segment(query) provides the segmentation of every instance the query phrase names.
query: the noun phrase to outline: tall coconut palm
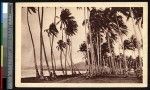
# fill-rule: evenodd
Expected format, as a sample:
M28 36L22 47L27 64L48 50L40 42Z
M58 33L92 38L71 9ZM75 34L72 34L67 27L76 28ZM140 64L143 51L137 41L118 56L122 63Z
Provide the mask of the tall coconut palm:
M120 12L124 14L127 18L128 21L130 17L132 21L133 26L132 24L134 32L134 36L135 35L137 39L138 35L137 37L137 30L135 28L135 24L139 25L138 26L139 31L141 36L141 41L138 46L138 52L139 56L141 56L140 53L140 49L142 45L143 41L143 39L141 31L140 26L142 27L143 23L143 8L141 7L128 7L124 8L120 8ZM141 66L143 64L140 64L140 68Z
M66 42L67 40L67 44L69 48L69 52L68 50L69 53L71 64L72 71L71 69L73 75L74 73L74 69L72 55L72 36L76 34L78 25L77 26L77 22L73 20L68 20L67 24L66 25L66 29L65 32L67 37L68 35Z
M106 35L109 39L112 34L115 40L114 34L115 36L115 33L119 35L120 38L122 43L122 48L123 46L123 39L122 35L124 34L125 36L127 33L127 27L124 23L122 19L122 16L120 15L118 15L118 8L113 7L115 8L106 8L104 11L104 15L103 13L104 16L103 17L105 21L102 22L105 22L103 25L106 30L107 34L106 32ZM124 58L125 64L126 62L125 56L124 54ZM111 52L109 52L111 57L112 58L113 58L111 54ZM109 42L110 42L108 38L107 40ZM113 63L112 61L112 65L113 67ZM123 51L124 53L124 48ZM126 64L124 65L126 66ZM110 45L109 46L110 48Z
M99 69L101 58L101 54L100 56L101 52L101 32L102 28L101 21L101 14L100 10L95 10L97 9L93 8L90 13L90 22L91 30L93 34L93 36L91 37L95 38L91 41L94 41L94 45L93 43L94 47L94 51L96 47L97 51L96 49L95 54L97 60L95 62L95 66L97 71ZM96 14L97 13L99 14Z
M63 39L63 30L65 32L66 42L66 44L68 40L70 40L70 38L69 37L75 34L77 30L77 24L75 20L74 22L74 18L75 17L71 16L71 11L70 13L69 9L62 9L60 16L60 21L59 22L61 23L60 28L62 31L62 41ZM66 45L66 51L64 55L65 55L65 74L67 74L67 65L66 67L67 62L67 58L68 54L67 56L68 51L68 47L69 44L69 47L70 51L71 51L72 51L70 47L71 44L72 43L68 44L68 45ZM72 53L72 52L70 52L70 53L71 67L73 68ZM72 68L72 72L73 74L73 70Z
M38 15L40 30L40 39L41 43L40 41L40 47L42 51L42 47L43 49L44 53L43 51L45 59L47 67L47 69L49 73L49 75L50 79L52 75L50 69L50 68L47 57L45 47L43 36L42 34L43 22L44 9L42 6L42 13L40 17L40 9L38 6ZM43 79L43 63L41 59L40 59L41 75L41 79ZM42 58L42 53L41 51L40 53L40 55L41 57L39 58Z
M39 78L40 76L38 70L36 57L35 48L34 42L32 34L30 27L29 20L29 13L32 14L31 11L35 13L36 13L36 9L33 7L28 7L27 10L27 22L29 30L29 31L31 38L33 48L34 58L35 69L36 73L36 77Z
M89 47L87 37L88 36L87 33L87 25L88 21L87 16L87 9L86 8L88 7L84 7L84 20L82 24L84 26L85 30L85 39L86 37L85 42L86 46L87 58L86 56L87 60L87 63L88 67L87 71L90 73L91 72L90 69L90 58L89 53L89 49L88 45ZM81 49L84 45L84 44L79 47L81 47L80 50L83 51ZM80 9L80 8L79 7L79 9Z
M86 65L90 64L88 63L87 54L87 45L85 41L84 42L80 44L79 49L79 51L83 53Z
M123 21L122 19L123 17L117 13L121 12L120 11L120 9L119 11L120 7L112 7L110 11L111 13L110 12L111 18L112 23L113 23L115 24L111 24L111 25L117 33L119 35L121 42L122 45L121 46L123 50L123 57L125 65L125 70L127 71L128 68L127 67L126 59L125 52L123 44L123 35L127 35L127 27Z
M58 31L55 24L53 23L51 23L49 27L49 29L44 30L47 32L49 39L50 44L51 56L51 61L53 73L54 76L56 76L54 63L55 61L54 62L55 58L54 60L53 46L54 36L56 37L58 33Z
M49 27L49 29L43 30L47 32L49 39L50 44L51 56L51 61L54 78L56 75L55 71L56 69L56 63L53 51L53 47L54 37L56 37L58 33L58 31L56 27L56 6L55 8L55 12L54 19L54 23L51 23Z
M56 47L59 51L60 49L60 62L63 75L65 74L64 71L63 65L62 62L62 53L64 49L66 46L64 41L62 40L58 40L57 44L59 45Z
M91 18L90 20L91 15L91 11L89 7L87 7L87 18L89 18L87 24L87 25L89 32L89 40L90 42L89 47L90 45L89 49L90 47L91 61L91 69L90 67L91 71L90 69L92 75L94 75L95 69L96 69L95 66L96 61L95 58L94 43L92 38L93 34L91 27L91 21L90 23Z
M107 31L107 35L109 32L111 36L114 36L114 35L111 29L114 29L111 27L107 27L111 24L108 23L112 22L107 18L110 18L105 16L109 13L105 14L107 13L103 13L106 11L98 10L94 9L96 8L92 8L92 10L89 10L89 8L87 8L90 12L89 21L88 18L86 22L85 20L84 23L87 22L88 24L89 33L90 41L89 39L90 43L90 52L92 59L91 57L92 63L91 62L92 66L91 70L93 67L93 65L96 69L97 67L97 63L99 67L99 61L102 61L98 59L101 59L101 47L100 43L102 42L101 39L101 35L102 37L101 33L104 33L105 30L105 34ZM98 50L96 52L95 50L96 46ZM109 39L107 39L111 44L112 40L111 43ZM113 65L114 61L113 63L112 61L112 67ZM113 38L115 37L111 37ZM111 47L109 48L111 49ZM113 50L109 50L111 51ZM98 44L95 44L96 43ZM99 60L96 60L97 59Z
M110 25L114 23L111 21L110 15L109 17L110 13L110 9L108 8L104 9L106 10L100 10L92 9L91 12L91 22L90 20L91 24L91 28L96 29L94 30L98 30L98 32L102 32L106 34L106 39L108 43L110 58L111 63L113 71L115 67L114 66L114 62L112 54L113 49L112 51L111 45L114 39L115 40L116 40L115 33L114 34L115 30L114 27L110 27L112 26ZM94 15L93 17L92 19L92 15ZM95 19L94 21L92 20Z

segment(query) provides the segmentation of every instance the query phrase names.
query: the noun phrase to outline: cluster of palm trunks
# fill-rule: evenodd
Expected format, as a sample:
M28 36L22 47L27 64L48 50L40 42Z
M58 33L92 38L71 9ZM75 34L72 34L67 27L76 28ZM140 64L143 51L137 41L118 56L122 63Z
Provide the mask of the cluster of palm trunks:
M83 27L85 28L85 32L86 40L80 45L79 49L84 55L87 68L87 72L86 75L87 77L91 77L103 75L123 75L127 76L129 71L135 71L138 77L143 75L142 74L142 60L140 50L142 47L142 34L140 33L141 34L141 40L138 40L136 35L137 31L142 32L141 31L141 30L143 23L143 8L139 7L115 7L102 9L98 9L94 7L77 7L77 9L84 9L84 16ZM72 75L75 75L77 70L80 72L80 70L74 65L72 55L72 36L76 34L78 25L74 18L71 14L70 10L66 8L61 10L61 14L59 16L60 20L56 23L56 17L58 17L56 14L57 8L55 6L54 10L55 8L54 22L50 24L49 28L45 30L44 31L48 34L50 46L51 54L51 59L50 57L52 69L50 69L46 52L43 38L42 34L43 28L43 21L44 7L38 8L40 7L27 7L27 21L31 38L33 47L34 55L34 60L36 75L36 77L43 79L44 79L43 70L43 64L42 53L44 53L45 60L49 74L50 79L51 78L56 78L57 76L55 70L56 72L56 66L55 57L53 49L54 41L58 33L62 33L62 39L57 41L58 46L57 47L60 52L60 60L61 70L63 74L63 75L67 75L67 66L69 66L71 71L72 71ZM35 51L35 46L32 35L29 22L29 14L33 14L31 13L36 13L38 14L40 30L40 73L37 66L37 61ZM134 34L131 38L132 39L125 40L123 39L123 35L127 35L128 32L130 32L124 22L120 13L121 13L127 17L127 20L132 19L133 28ZM120 52L120 55L115 55L114 50L114 45L115 41L119 38L121 42L120 46L123 52ZM125 50L128 50L127 49L135 51L137 48L138 52L138 57L135 59L132 58L132 56L128 57L125 54ZM65 65L63 65L62 60L63 55L65 58ZM59 24L60 24L60 28L58 29L55 27ZM135 28L136 25L140 28L137 30Z
M85 20L82 25L85 25L85 32L87 39L87 40L80 45L80 51L84 53L87 67L88 67L87 71L88 76L90 77L102 75L109 75L107 74L116 75L122 75L129 76L127 75L136 73L137 77L142 77L142 60L141 56L140 51L142 47L142 36L141 31L143 20L143 13L142 8L122 7L116 7L101 9L97 9L93 7L92 9L87 7L88 8L84 8L84 14ZM123 40L123 35L127 35L128 32L131 32L126 25L123 20L122 14L118 14L121 13L127 17L127 20L131 18L132 20L134 34L129 38L131 39ZM121 53L120 51L120 55L115 55L114 50L114 46L113 44L118 40L116 39L120 38L121 43L120 45L123 52ZM134 60L131 55L130 57L129 57L125 55L125 50L128 50L126 49L135 51L135 49L138 49L138 56ZM137 40L137 31L139 31L141 35L141 40ZM136 24L138 26L138 30L134 29Z

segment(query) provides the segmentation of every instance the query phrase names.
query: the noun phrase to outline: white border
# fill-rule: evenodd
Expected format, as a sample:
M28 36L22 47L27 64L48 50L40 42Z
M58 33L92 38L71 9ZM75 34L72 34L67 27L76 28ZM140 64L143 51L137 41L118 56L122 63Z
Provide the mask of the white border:
M148 53L148 34L148 3L146 2L95 2L73 2L75 3L69 2L60 2L52 3L48 2L40 3L42 2L38 2L34 3L16 3L16 26L15 33L16 31L15 42L16 40L15 47L15 82L15 86L18 87L78 87L76 88L81 87L117 87L147 87L147 73L148 57L147 59ZM143 29L144 31L143 40L144 38L143 43L143 83L21 83L21 7L30 7L28 6L36 7L40 7L44 6L45 7L143 7Z

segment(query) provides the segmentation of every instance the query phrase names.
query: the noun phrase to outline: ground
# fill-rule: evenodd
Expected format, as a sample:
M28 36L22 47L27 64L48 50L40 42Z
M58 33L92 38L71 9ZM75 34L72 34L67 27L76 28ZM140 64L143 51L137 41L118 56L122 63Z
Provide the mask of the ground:
M65 76L67 77L58 76L57 79L51 80L38 80L38 79L34 77L26 78L22 78L21 81L23 83L142 83L142 79L139 79L135 77L98 77L85 79L87 78L80 76Z

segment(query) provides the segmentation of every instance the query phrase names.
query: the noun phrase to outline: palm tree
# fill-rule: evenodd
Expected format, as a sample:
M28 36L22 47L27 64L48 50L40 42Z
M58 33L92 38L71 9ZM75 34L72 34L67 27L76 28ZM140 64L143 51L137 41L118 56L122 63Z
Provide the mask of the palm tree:
M38 6L38 14L40 29L40 61L41 75L41 79L45 78L44 77L43 72L43 67L42 54L42 47L43 47L45 59L47 67L49 74L50 78L52 75L50 71L50 69L47 58L46 53L44 42L42 33L43 25L43 21L44 9L42 6L41 11L41 17L40 14L40 10Z
M66 42L67 40L67 44L69 47L69 51L68 51L70 54L69 53L70 57L71 65L72 71L71 69L72 73L73 74L74 74L74 70L72 56L72 36L75 35L76 31L77 33L77 28L78 26L76 21L72 20L68 20L68 23L66 25L66 30L65 30L67 37L68 35Z
M115 30L118 33L119 36L121 41L121 43L122 45L121 46L123 50L123 59L124 59L124 63L125 63L125 71L127 71L129 69L127 68L126 56L125 56L125 50L124 50L124 46L123 45L125 45L123 44L123 37L122 36L123 36L123 33L124 35L127 35L127 26L124 24L124 22L123 23L122 16L121 15L118 15L118 12L119 12L118 8L114 7L111 8L111 16L112 16L112 19L111 20L112 20L112 22L114 22L115 24L114 23L112 27L115 28ZM120 8L119 9L120 9Z
M108 41L109 51L110 51L109 53L111 54L113 50L111 50L112 46L112 45L109 44L113 42L113 40L116 40L116 38L113 30L115 30L114 27L113 27L109 24L113 21L110 21L111 18L106 15L110 13L107 12L111 12L107 10L109 9L103 10L97 10L94 8L93 7L91 11L88 7L87 9L88 9L89 12L90 10L90 16L88 18L90 19L84 20L84 23L88 23L89 34L90 48L91 60L92 68L91 66L92 74L93 74L94 67L95 69L99 67L99 63L101 63L98 61L101 61L101 44L102 40L101 36L102 37L101 33L104 33L105 30L106 36L107 37L106 40ZM113 63L114 65L114 63L112 59L113 59L112 54L110 59L113 69L114 67ZM96 51L95 47L96 49L96 46L98 50ZM87 14L89 14L88 12ZM97 66L98 64L98 67ZM97 71L96 72L97 74Z
M79 51L83 53L86 65L90 64L88 63L87 54L87 46L85 41L82 43L81 44L79 47Z
M27 7L27 22L29 30L29 31L31 38L33 49L34 57L34 61L36 73L36 77L39 78L40 76L38 70L36 57L35 48L34 42L32 34L30 27L29 20L29 13L32 14L31 11L35 13L36 13L36 9L33 7Z
M137 37L137 30L135 28L135 24L138 25L138 27L141 37L141 43L138 44L138 52L139 56L141 56L140 53L140 49L142 45L143 41L143 39L141 31L140 26L142 27L143 23L143 8L141 7L128 7L124 8L120 8L120 12L124 14L127 18L128 21L130 17L132 20L133 28L134 32L134 36L135 35L137 39L138 35ZM142 65L143 64L140 64L140 68ZM135 19L135 23L134 22Z
M53 23L51 23L49 27L49 29L44 30L47 32L49 39L50 44L51 56L51 61L54 78L56 76L54 64L55 60L54 62L55 59L54 58L53 48L54 36L56 37L58 33L58 31L55 24Z
M86 16L87 15L86 10L87 12L86 7L84 7L84 20L82 24L85 28L85 33L86 41L85 39L86 48L87 58L86 56L87 60L87 62L88 68L87 70L90 74L90 62L89 51L87 37L87 24L88 20ZM81 51L82 51L82 47L85 47L84 43L83 46L81 43L80 50ZM80 8L79 7L79 9L80 9Z
M56 47L59 51L60 49L60 62L63 75L64 75L64 70L62 62L62 53L64 49L66 46L64 41L62 40L58 40L57 44L59 45Z
M50 44L51 56L51 61L54 78L56 75L55 71L56 69L56 63L53 51L53 47L54 37L56 37L58 33L58 31L56 27L56 6L55 8L55 12L54 19L54 23L51 23L48 29L44 30L45 31L47 32L49 39Z
M93 23L93 27L94 28L101 31L98 32L102 32L106 34L106 39L108 43L109 52L110 56L110 59L113 72L115 68L114 65L114 59L112 55L112 50L113 52L112 47L112 45L110 44L112 44L115 39L116 41L116 36L115 35L117 34L114 33L115 31L114 27L111 26L112 23L113 25L113 23L110 17L110 8L106 8L105 10L98 10L97 12L99 12L98 16L96 13L96 12L95 13L95 17L97 17L97 19L95 19L95 23ZM95 26L94 25L96 25L97 22L99 25ZM92 12L97 11L96 10L93 9L93 10L94 11ZM98 21L99 19L99 23Z
M77 31L77 24L75 20L74 22L74 17L70 15L72 14L70 13L69 9L62 9L60 16L60 21L58 22L61 22L60 28L62 31L62 41L63 39L63 29L65 31L66 43L67 43L66 47L66 51L64 55L65 55L65 74L67 74L67 65L66 67L67 62L67 58L68 54L67 56L68 51L68 47L69 45L70 54L70 58L72 70L72 75L73 73L73 68L72 53L71 46L72 46L70 42L67 41L70 41L70 37L76 33Z
M94 42L92 41L92 37L93 33L91 28L91 24L90 19L91 21L90 16L91 18L91 12L89 7L87 7L87 18L89 18L87 24L88 29L89 31L89 35L90 47L91 61L91 74L94 75L95 67L95 57L94 44L93 46Z
M43 38L43 35L42 38L42 45L44 53L45 61L46 61L47 69L49 73L49 76L51 79L52 75L50 69L50 68L47 57L46 53L45 46Z

